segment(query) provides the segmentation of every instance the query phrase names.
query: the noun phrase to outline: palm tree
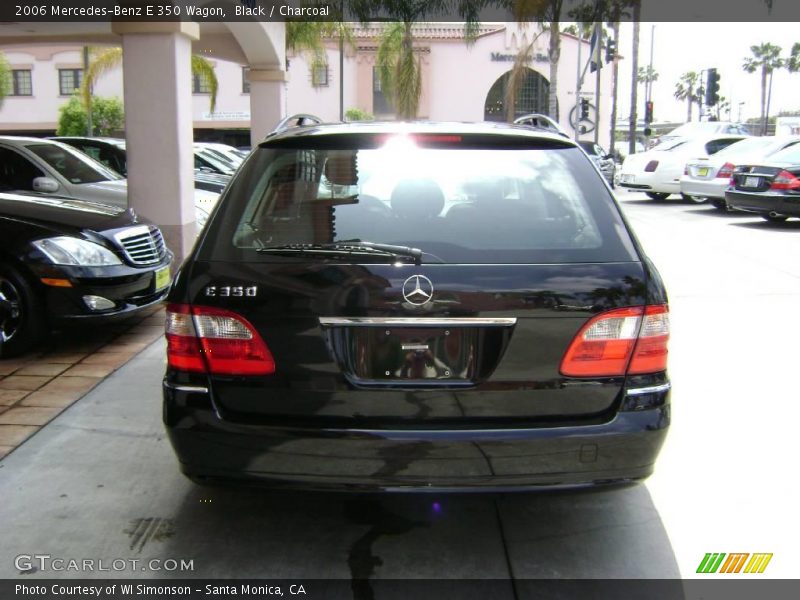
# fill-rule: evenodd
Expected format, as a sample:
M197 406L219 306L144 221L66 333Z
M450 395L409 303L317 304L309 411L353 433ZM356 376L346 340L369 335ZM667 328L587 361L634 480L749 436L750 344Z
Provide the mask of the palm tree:
M382 90L394 107L398 117L402 119L414 119L417 115L422 88L420 63L414 52L414 39L412 29L412 21L389 23L381 35L376 57L376 65L380 79Z
M101 50L93 49L91 53L93 55L80 87L80 94L85 107L89 107L93 87L102 75L120 66L123 60L123 51L121 47L114 47ZM191 55L191 69L194 76L199 77L206 82L209 88L210 111L214 112L218 87L218 83L213 66L210 61L198 55Z
M786 61L786 66L787 70L791 73L795 73L800 71L800 43L795 43L792 47L790 55Z
M641 0L634 0L632 4L633 12L633 28L632 56L631 87L631 103L629 123L629 154L635 153L636 147L637 113L638 91L638 57L640 32Z
M645 67L639 67L638 69L637 82L647 84L654 82L658 80L659 74L650 64Z
M678 100L687 101L687 122L692 121L692 107L694 102L699 102L701 97L699 93L700 77L699 73L692 70L681 75L679 80L676 84L674 93L674 97Z
M784 67L786 61L779 56L781 51L781 47L768 43L762 43L758 45L753 45L750 49L754 56L744 58L743 69L749 73L754 73L759 70L761 75L761 111L762 135L766 135L768 123L767 82L768 75L771 90L772 76L774 70Z
M362 23L380 21L388 23L381 36L377 52L376 64L382 88L400 118L414 118L417 114L422 89L421 80L421 63L414 50L413 25L429 16L452 10L463 18L467 43L475 39L480 10L487 4L484 0L351 0L348 4L351 11Z
M613 41L616 51L613 59L612 78L612 105L610 129L610 145L609 152L614 155L615 149L617 112L618 108L618 86L619 64L618 58L620 31L619 24L623 17L628 17L629 15L626 10L631 6L631 0L609 0L605 12L611 20L609 24L612 30Z
M558 66L561 50L560 24L564 0L531 0L527 2L513 2L512 11L517 22L537 21L543 29L549 31L548 57L549 63L548 115L558 121ZM525 67L525 59L518 56L511 77L512 81Z
M546 31L542 28L531 40L528 44L520 49L517 54L506 85L505 96L506 118L510 124L517 115L516 106L519 91L522 87L528 75L528 64L532 55L537 39Z
M325 39L336 39L339 43L340 62L339 67L340 102L340 119L344 120L343 93L343 55L345 46L354 47L354 39L353 30L350 24L343 21L343 15L340 10L336 17L336 21L327 22L311 21L287 21L285 25L286 48L303 55L312 73L321 68L328 68L328 59L325 44Z

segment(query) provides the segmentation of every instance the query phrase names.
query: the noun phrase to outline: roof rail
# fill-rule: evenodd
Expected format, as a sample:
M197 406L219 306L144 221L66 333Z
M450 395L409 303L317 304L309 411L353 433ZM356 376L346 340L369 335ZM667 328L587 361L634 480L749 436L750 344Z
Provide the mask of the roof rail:
M550 117L543 114L533 113L518 117L514 120L514 124L519 124L558 133L568 138L568 136L558 123Z
M273 134L283 131L292 127L291 123L296 121L295 126L301 126L309 124L319 124L324 123L322 119L314 115L302 113L299 113L283 118L270 133Z

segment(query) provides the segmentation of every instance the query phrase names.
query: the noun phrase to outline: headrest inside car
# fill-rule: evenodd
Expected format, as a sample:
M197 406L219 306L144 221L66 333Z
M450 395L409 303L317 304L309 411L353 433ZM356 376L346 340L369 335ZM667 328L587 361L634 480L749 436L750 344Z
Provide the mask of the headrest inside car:
M393 210L399 217L409 219L428 219L440 215L445 203L444 193L435 181L428 179L402 180L394 189L391 196L391 206Z

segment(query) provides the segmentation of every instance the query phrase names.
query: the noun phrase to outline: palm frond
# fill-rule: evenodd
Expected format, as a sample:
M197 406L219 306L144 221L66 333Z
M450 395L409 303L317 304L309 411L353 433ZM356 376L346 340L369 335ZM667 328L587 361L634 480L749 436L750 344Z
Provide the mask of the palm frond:
M527 65L533 52L537 39L544 33L545 29L541 29L525 47L518 52L506 84L505 96L506 118L509 123L513 122L515 117L516 103L518 92L522 87L527 75Z
M293 51L304 56L310 65L327 65L327 55L323 41L332 23L328 23L312 21L288 21L286 25L286 46Z
M419 62L412 49L404 49L396 68L395 102L397 106L398 116L409 119L417 116L421 91L421 71Z
M83 77L80 88L80 95L84 108L89 107L91 99L92 89L96 84L100 77L106 73L122 65L123 56L121 47L112 47L110 48L101 49L93 48L94 52L90 52L93 56Z
M396 70L400 60L405 25L401 22L394 22L386 25L380 37L376 55L376 67L384 96L397 108L394 101L395 79Z
M198 55L192 55L191 60L191 66L192 74L205 80L209 87L210 99L210 112L214 113L218 89L218 81L212 63L203 57Z

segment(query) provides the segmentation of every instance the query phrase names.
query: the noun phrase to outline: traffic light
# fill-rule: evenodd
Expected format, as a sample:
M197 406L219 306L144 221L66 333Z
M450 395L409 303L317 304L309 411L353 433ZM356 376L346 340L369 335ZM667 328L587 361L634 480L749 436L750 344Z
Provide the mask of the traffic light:
M715 106L719 100L719 93L720 87L719 83L720 77L716 68L712 68L707 71L707 80L705 90L705 104L708 106Z
M645 104L645 116L644 118L646 123L652 123L654 119L653 118L654 103L651 101L647 101Z
M583 97L580 102L580 120L589 120L589 100Z
M605 62L608 63L613 61L616 56L616 42L613 40L608 40L606 44L605 53Z

